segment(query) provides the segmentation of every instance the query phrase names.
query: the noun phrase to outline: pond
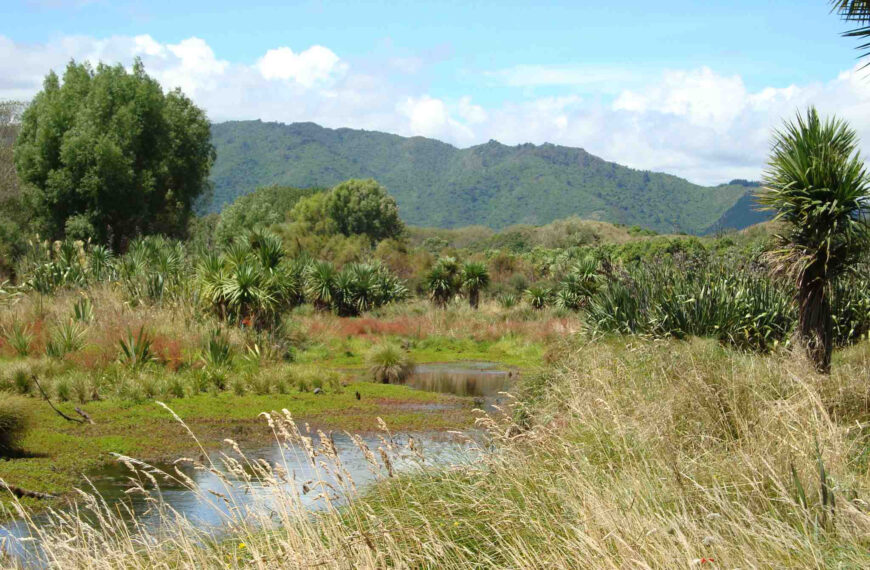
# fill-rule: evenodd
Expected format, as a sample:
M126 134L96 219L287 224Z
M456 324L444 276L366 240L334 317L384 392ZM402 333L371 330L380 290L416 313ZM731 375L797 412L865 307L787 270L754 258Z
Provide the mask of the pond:
M166 517L155 507L154 496L158 494L164 507L202 528L214 529L216 534L232 517L229 510L259 512L273 508L275 501L286 500L291 493L304 508L313 511L327 506L320 491L311 491L312 481L322 481L339 488L336 470L351 478L357 490L385 475L383 464L372 463L372 454L364 452L365 446L379 460L379 447L389 452L393 472L406 472L427 467L457 465L469 462L480 456L480 448L474 440L480 433L472 433L466 436L439 432L408 432L389 435L368 434L355 441L344 433L327 435L340 460L340 469L323 469L319 460L313 463L308 452L297 444L276 444L256 450L245 450L247 460L253 462L261 460L288 473L287 481L281 489L246 478L243 471L234 474L222 467L227 457L239 459L237 453L229 448L212 454L200 462L217 466L219 475L207 469L196 469L187 462L177 466L190 482L184 485L180 477L168 478L157 475L160 490L148 495L131 492L131 471L120 462L109 464L88 474L81 488L99 496L125 519L134 519L141 529L158 532ZM500 404L518 376L517 370L507 370L490 361L419 364L403 383L411 388L475 398L477 404L490 409ZM0 546L9 554L36 567L40 566L38 542L19 541L31 534L25 522L13 521L0 528ZM172 474L176 466L155 464L157 470ZM323 443L317 434L311 434L311 444L315 449ZM45 514L34 517L37 524L45 521ZM153 488L152 484L140 475L146 487ZM333 499L340 502L347 498L336 494Z
M460 362L430 363L416 365L413 371L402 383L416 389L481 399L488 409L504 401L503 394L509 391L520 375L516 369L506 369L498 363L479 361L462 361Z
M247 512L253 516L274 510L278 501L298 502L304 509L314 511L328 507L322 489L333 488L330 498L333 504L344 502L348 480L358 490L388 475L387 469L379 453L379 447L389 451L390 468L396 474L430 467L467 464L480 457L480 448L471 437L439 432L407 432L389 436L365 435L356 442L344 433L327 435L341 462L320 456L313 463L304 447L297 444L279 444L253 451L245 449L245 459L229 448L212 454L202 463L215 465L219 475L208 469L195 469L188 463L179 463L178 467L190 480L190 485L183 484L179 477L169 478L156 474L159 490L155 489L146 476L135 476L152 492L148 495L130 492L132 471L121 462L111 463L89 473L81 488L100 497L119 518L130 522L134 519L140 529L158 536L167 514L186 518L198 528L219 536L224 526ZM0 548L20 563L33 567L45 567L40 558L38 540L29 540L31 532L26 523L18 519L0 527ZM250 468L235 472L225 467L226 457L237 459L242 467L261 460L287 474L286 481L279 486L260 481L256 476L248 480L242 473L253 474ZM175 464L152 464L156 470L173 475ZM314 449L323 448L320 436L313 434L311 444ZM46 523L46 514L33 517L37 525ZM159 496L164 508L162 513L153 499ZM362 443L372 452L367 459Z

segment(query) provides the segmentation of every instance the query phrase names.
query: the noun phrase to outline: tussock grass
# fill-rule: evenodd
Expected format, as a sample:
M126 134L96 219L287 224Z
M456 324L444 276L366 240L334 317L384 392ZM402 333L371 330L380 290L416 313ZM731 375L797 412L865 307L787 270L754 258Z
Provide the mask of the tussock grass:
M25 435L30 424L30 415L27 409L22 405L21 398L0 391L0 457L17 450L24 435Z
M402 347L389 343L385 343L372 347L366 356L366 360L371 375L374 381L385 383L398 383L407 378L414 368L414 361Z
M712 341L651 341L616 338L583 345L568 340L553 352L553 366L543 375L526 377L510 416L480 418L495 450L471 465L390 478L388 465L394 449L385 437L383 457L369 449L382 478L376 486L344 508L333 502L315 516L304 510L295 494L282 491L276 506L230 515L230 536L215 541L183 521L169 524L169 541L161 543L153 534L131 535L95 500L87 506L104 514L95 528L75 516L60 516L39 531L52 565L67 568L300 568L314 566L328 568L688 568L706 564L723 568L863 568L870 545L870 473L868 467L870 349L866 342L839 354L830 377L818 376L804 359L786 352L765 356L736 353ZM336 460L328 446L317 450L285 420L273 415L269 419L278 438L290 438L327 465ZM278 468L250 464L257 477L267 481L280 477ZM234 459L218 470L236 469L243 464Z

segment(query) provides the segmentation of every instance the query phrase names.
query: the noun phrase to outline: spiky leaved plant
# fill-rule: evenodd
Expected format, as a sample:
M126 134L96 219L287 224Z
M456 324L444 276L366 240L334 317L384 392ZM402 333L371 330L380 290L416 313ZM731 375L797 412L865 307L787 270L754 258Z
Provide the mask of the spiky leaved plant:
M311 301L317 309L324 310L329 308L333 301L333 295L337 273L335 267L331 262L325 261L316 261L309 264L305 272L305 295L307 299Z
M543 309L551 303L552 292L548 287L537 285L533 285L526 290L524 294L525 299L533 309L538 310Z
M425 276L425 283L430 297L435 304L440 307L444 307L458 292L461 284L459 278L459 268L456 259L451 257L443 257L438 260Z
M866 251L870 238L866 217L868 206L868 176L857 150L858 142L856 132L838 118L821 119L813 107L803 116L799 114L794 121L788 122L775 135L762 190L758 193L758 200L765 207L776 212L775 219L783 223L783 233L777 236L778 247L770 253L774 272L786 275L796 282L799 314L797 340L804 344L809 356L821 372L829 371L833 340L830 294L831 286L835 279L852 268Z
M477 309L479 305L480 292L488 287L490 283L490 276L487 268L485 264L481 262L474 262L470 261L465 263L462 268L460 278L461 278L462 286L467 291L470 307Z

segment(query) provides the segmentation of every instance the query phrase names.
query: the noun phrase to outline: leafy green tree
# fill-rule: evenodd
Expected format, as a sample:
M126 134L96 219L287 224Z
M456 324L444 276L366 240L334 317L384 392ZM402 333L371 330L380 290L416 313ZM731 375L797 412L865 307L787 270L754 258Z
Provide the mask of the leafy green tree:
M799 316L798 337L820 371L827 372L830 366L833 337L830 294L832 285L837 278L852 269L866 252L870 238L867 222L868 204L868 175L857 150L858 142L856 133L844 121L834 118L822 121L814 108L810 108L804 116L798 115L794 122L787 122L782 130L776 133L767 171L764 176L764 187L758 195L759 203L776 213L775 219L784 223L784 232L776 238L780 244L771 253L774 271L788 276L796 281Z
M61 81L53 72L46 77L43 86L23 115L15 155L17 170L43 233L49 237L93 238L119 249L132 237L141 233L184 234L195 201L209 188L208 173L216 155L210 141L210 125L205 114L178 90L165 94L156 80L147 75L141 62L137 59L130 74L121 66L98 65L95 70L87 64L69 63Z
M385 188L372 179L366 180L352 179L337 185L326 196L325 208L327 214L335 223L338 231L346 236L365 234L374 242L401 236L405 228L398 214L398 208L394 199L387 192Z
M13 277L13 260L23 252L25 244L23 231L27 221L27 216L22 207L21 194L13 156L13 146L19 130L19 118L25 107L23 103L12 101L0 101L0 283L6 275Z
M331 235L338 233L338 226L330 215L327 208L328 192L320 192L298 201L291 211L289 217L292 223L292 233L304 235L309 234Z
M222 211L215 232L218 243L227 244L247 231L259 228L265 228L287 221L293 209L301 200L321 191L315 188L304 189L282 186L271 186L258 189L252 193L240 197Z
M481 262L467 262L462 266L461 277L462 286L468 294L469 304L474 309L478 308L479 304L480 292L488 287L490 283L490 276L487 268L485 264Z

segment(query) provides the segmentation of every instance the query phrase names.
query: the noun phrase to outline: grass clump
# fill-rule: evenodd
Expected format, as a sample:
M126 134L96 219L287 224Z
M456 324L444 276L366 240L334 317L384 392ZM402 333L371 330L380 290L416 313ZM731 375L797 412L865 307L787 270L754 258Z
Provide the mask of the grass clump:
M366 361L372 377L376 382L387 383L397 383L402 381L413 371L414 365L413 358L401 347L392 343L383 343L372 348L366 356Z
M30 423L30 416L26 408L24 407L20 398L7 393L0 393L0 457L18 451L21 440L28 430Z

